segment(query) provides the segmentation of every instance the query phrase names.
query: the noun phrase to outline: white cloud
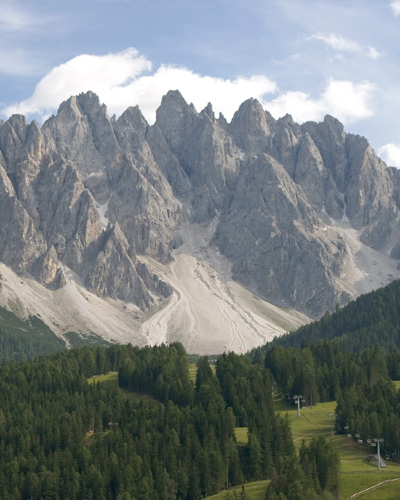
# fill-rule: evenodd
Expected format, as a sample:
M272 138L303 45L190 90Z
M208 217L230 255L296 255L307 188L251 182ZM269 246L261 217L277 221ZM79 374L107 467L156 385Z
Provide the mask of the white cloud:
M337 118L345 124L351 123L361 119L369 117L374 114L370 106L370 101L375 85L367 81L359 83L355 83L348 81L340 81L331 79L328 82L325 90L319 99L312 99L308 93L288 91L269 102L263 102L263 104L274 117L282 116L287 113L291 114L295 121L302 122L310 120L317 121L321 120L326 114L330 114Z
M367 56L374 60L379 58L383 55L373 47L369 46L371 47L368 47L368 51Z
M307 38L314 40L319 40L324 42L332 48L339 51L352 52L359 52L363 49L358 43L350 39L347 39L334 34L324 35L326 34L319 33L312 35Z
M43 119L56 111L61 102L74 95L91 90L106 104L110 114L120 115L127 107L138 104L149 123L154 123L156 110L160 105L162 97L170 90L178 89L188 103L192 102L199 112L211 101L216 112L222 112L229 121L242 102L251 97L258 99L271 114L277 118L287 113L291 114L296 121L321 120L325 114L331 114L346 124L371 116L373 112L369 102L375 86L369 82L355 83L348 81L329 80L322 95L316 99L304 92L290 91L281 93L274 99L268 100L267 94L277 94L279 90L275 82L263 75L255 75L248 78L242 77L231 80L199 75L186 68L163 65L151 73L151 62L132 48L119 53L102 56L80 55L53 69L38 83L32 96L25 100L1 110L7 116L16 113Z
M39 63L35 61L33 57L31 57L25 52L21 50L16 49L10 50L6 50L0 49L0 73L11 75L24 76L36 74L38 70Z
M397 17L399 14L400 16L400 0L393 0L390 4L390 6L394 15Z
M345 38L332 33L328 35L322 33L318 33L310 36L306 39L313 40L317 40L322 41L330 47L335 50L341 52L355 53L362 54L372 59L378 59L381 55L379 51L375 48L370 46L371 47L366 48L362 46L358 43L351 39Z
M389 166L393 166L399 168L400 168L400 146L392 143L388 143L377 150L378 154Z
M155 112L161 101L162 96L172 89L179 89L188 102L192 102L199 111L206 106L208 102L212 102L216 111L220 111L229 119L244 100L250 97L261 99L265 94L276 91L276 84L263 75L256 75L249 78L240 77L234 80L226 80L197 74L187 69L164 65L151 75L151 62L134 49L128 49L120 53L102 56L80 55L53 69L38 83L32 96L25 100L1 110L7 116L16 113L46 117L57 109L60 103L73 95L90 90L96 93L107 106L110 114L120 114L129 106L138 104L149 123L155 120Z
M45 115L57 109L60 103L72 95L91 90L99 95L103 101L107 102L105 97L119 89L123 90L125 85L131 80L147 70L151 70L151 63L144 56L140 56L135 49L128 49L120 53L102 56L82 55L76 57L61 65L54 68L37 84L31 97L17 104L10 106L2 111L7 115L15 113L26 114Z
M42 24L43 20L41 20L32 14L27 12L26 10L22 10L15 6L12 6L1 1L0 10L0 28L11 31L17 31L24 30L32 26L36 26Z

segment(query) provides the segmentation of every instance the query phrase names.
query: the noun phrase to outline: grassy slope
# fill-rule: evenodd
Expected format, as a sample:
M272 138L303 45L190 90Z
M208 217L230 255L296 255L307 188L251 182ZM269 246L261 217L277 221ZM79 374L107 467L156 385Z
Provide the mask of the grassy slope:
M246 499L250 500L264 500L266 489L269 482L268 480L264 480L245 484ZM238 486L233 488L228 491L224 490L218 493L207 498L207 500L224 500L231 492L235 492L240 493L242 486Z
M334 413L336 402L320 403L312 409L308 408L301 410L301 416L297 417L297 407L288 404L285 400L276 398L275 402L276 410L283 414L287 412L291 421L293 438L297 448L299 447L303 438L307 441L319 434L330 438L339 451L341 461L340 488L343 499L347 499L352 495L383 481L400 477L400 465L393 462L388 462L388 469L382 469L378 472L375 465L366 462L366 456L372 451L369 445L359 444L344 435L335 435L331 438L331 429L329 413ZM395 481L378 487L357 497L364 500L398 500L400 496L400 481Z

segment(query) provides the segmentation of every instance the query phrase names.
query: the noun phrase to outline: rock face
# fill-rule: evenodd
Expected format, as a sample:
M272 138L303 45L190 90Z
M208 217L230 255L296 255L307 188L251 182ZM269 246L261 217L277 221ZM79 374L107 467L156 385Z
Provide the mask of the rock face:
M228 260L233 278L264 299L317 317L360 293L394 278L400 254L400 176L377 157L365 138L346 133L339 121L327 115L322 123L296 124L289 115L276 120L254 99L243 102L229 124L222 115L216 119L211 104L199 113L176 91L170 91L162 100L153 125L148 124L137 106L128 108L117 120L109 118L105 107L94 93L80 94L61 104L58 113L41 127L35 122L28 124L23 116L16 115L0 125L0 260L16 272L31 276L53 291L63 288L71 271L88 290L98 296L135 304L142 311L148 310L175 293L164 270L174 259L173 252L185 242L180 228L197 224L213 229L207 245ZM385 259L385 270L379 281L371 279L371 263L366 257L368 247L375 257Z

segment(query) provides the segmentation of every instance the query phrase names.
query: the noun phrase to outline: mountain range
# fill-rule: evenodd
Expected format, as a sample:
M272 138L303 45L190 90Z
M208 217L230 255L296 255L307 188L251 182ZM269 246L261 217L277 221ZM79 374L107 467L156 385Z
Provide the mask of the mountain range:
M42 126L17 114L0 124L0 305L22 317L37 316L62 338L71 331L83 337L95 334L109 341L142 345L181 341L188 352L216 353L228 350L244 352L343 305L351 299L400 278L400 173L380 160L364 137L346 133L342 124L330 115L320 122L295 123L290 115L275 120L256 99L244 101L229 123L222 115L216 117L210 104L200 113L176 91L170 91L163 98L154 123L150 126L137 106L128 108L118 119L108 116L106 107L90 92L69 98Z

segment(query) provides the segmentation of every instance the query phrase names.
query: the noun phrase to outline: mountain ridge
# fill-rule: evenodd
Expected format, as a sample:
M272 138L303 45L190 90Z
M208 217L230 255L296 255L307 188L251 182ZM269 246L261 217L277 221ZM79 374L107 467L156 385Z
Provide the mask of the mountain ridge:
M141 344L179 340L187 347L191 345L202 353L235 349L243 352L308 321L307 316L316 318L355 297L399 277L400 231L400 184L397 173L377 157L365 138L346 133L341 122L327 115L322 123L296 124L290 115L275 120L254 98L243 102L229 124L222 116L216 118L211 104L199 112L177 91L170 91L162 100L153 125L149 125L137 106L128 108L118 119L107 116L107 109L92 92L72 97L60 105L59 111L41 126L16 114L0 126L0 260L17 275L24 275L55 293L69 287L78 298L90 294L106 303L114 301L109 316L128 309L126 335L116 332L113 340L125 342L131 327L132 342ZM278 324L269 320L266 301L287 309L287 320ZM162 327L150 318L172 303L180 305L165 315ZM77 330L101 331L110 341L114 337L95 321ZM249 320L258 302L263 303L263 312ZM242 308L240 296L253 296ZM0 303L7 306L8 297L0 292ZM218 263L222 258L226 264L222 273ZM229 319L221 326L220 314Z

